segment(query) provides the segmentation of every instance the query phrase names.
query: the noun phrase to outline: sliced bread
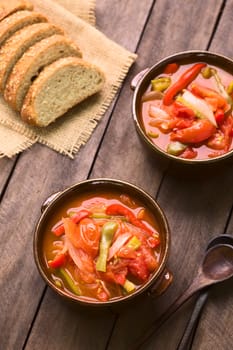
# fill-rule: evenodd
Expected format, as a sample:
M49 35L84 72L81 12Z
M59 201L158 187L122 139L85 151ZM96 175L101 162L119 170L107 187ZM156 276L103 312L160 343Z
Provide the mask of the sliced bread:
M26 50L31 46L37 42L47 37L51 36L55 34L64 34L62 29L50 23L37 23L25 27L21 29L15 33L8 39L5 42L0 49L0 91L3 92L8 77L12 69L16 63Z
M30 2L22 0L1 0L0 3L0 20L18 11L25 10L33 10L33 6Z
M43 22L47 22L47 18L41 14L38 13L33 11L29 11L25 10L26 11L19 11L5 18L1 21L0 22L0 46L2 45L5 40L6 40L13 34L18 30L28 25L35 23Z
M21 111L21 116L23 120L30 124L41 127L45 127L62 115L71 108L88 97L98 92L102 89L105 80L104 75L97 67L84 61L84 60L74 57L68 57L57 60L45 68L33 82L25 98Z
M82 57L81 51L75 43L71 40L62 35L54 35L40 41L28 49L16 63L7 81L4 93L4 98L15 110L20 111L23 103L24 98L32 82L44 67L58 59L63 57L72 56Z

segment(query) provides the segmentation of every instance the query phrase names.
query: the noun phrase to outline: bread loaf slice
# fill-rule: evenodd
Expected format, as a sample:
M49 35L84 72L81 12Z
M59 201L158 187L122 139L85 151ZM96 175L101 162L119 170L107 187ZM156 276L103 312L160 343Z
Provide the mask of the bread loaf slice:
M62 35L54 35L40 41L28 49L16 63L7 81L4 93L4 98L15 110L20 111L23 103L24 98L32 82L43 68L59 58L70 56L82 57L81 51L75 43L71 40Z
M50 23L37 23L25 27L21 29L12 35L0 48L0 91L3 92L8 77L12 69L16 63L26 50L31 46L37 42L47 37L51 36L55 34L64 34L63 30L57 26Z
M33 6L30 2L22 0L1 0L0 3L0 20L18 11L25 10L33 10Z
M13 34L18 30L28 25L35 23L43 22L47 22L47 18L41 14L38 13L33 11L29 11L25 10L26 11L19 11L5 18L1 21L0 22L0 46L2 45L5 40L6 40Z
M102 89L105 80L104 75L97 67L88 63L81 59L74 57L68 57L57 60L45 68L33 82L25 98L21 111L21 116L23 120L30 124L41 127L47 126L71 108L88 97L98 92Z

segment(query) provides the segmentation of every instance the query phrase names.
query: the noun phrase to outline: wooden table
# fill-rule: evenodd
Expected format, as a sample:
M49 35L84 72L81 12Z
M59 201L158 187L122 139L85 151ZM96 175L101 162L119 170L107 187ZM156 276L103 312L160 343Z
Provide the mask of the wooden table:
M131 350L131 345L191 282L208 241L216 235L233 232L233 164L232 159L217 166L191 168L164 161L149 152L136 133L131 113L131 99L130 82L136 73L168 55L188 49L205 49L229 56L233 56L232 31L233 0L198 0L194 1L172 0L96 0L97 27L111 38L128 49L138 53L139 57L129 73L118 95L87 143L72 160L38 144L13 159L0 159L0 188L1 192L0 219L0 349L5 350L31 349L68 350ZM44 284L34 263L32 248L33 231L40 214L41 203L52 193L86 178L109 177L129 181L141 187L155 197L167 216L171 231L172 241L169 264L174 277L173 283L164 294L156 299L146 297L118 311L110 310L90 312L84 309L74 309L68 305ZM233 281L231 280L212 289L197 330L192 350L231 350L233 346ZM175 350L193 308L193 299L178 311L141 349Z

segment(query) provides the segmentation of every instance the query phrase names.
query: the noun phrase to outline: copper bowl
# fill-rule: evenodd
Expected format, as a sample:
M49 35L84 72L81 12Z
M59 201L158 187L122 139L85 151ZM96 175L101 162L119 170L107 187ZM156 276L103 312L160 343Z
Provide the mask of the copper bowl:
M35 228L33 245L35 262L40 273L45 282L59 295L69 301L70 301L87 306L109 306L115 304L121 304L147 292L153 296L164 291L168 287L173 277L166 267L170 245L170 232L167 220L162 210L155 200L147 193L138 187L132 184L118 180L101 178L88 180L78 183L68 188L49 197L44 203L42 207L42 214ZM159 226L159 230L161 239L161 251L159 265L158 269L152 274L150 279L145 283L141 287L131 294L117 299L110 300L106 302L101 302L93 300L86 300L79 296L76 296L66 292L57 287L50 278L44 256L43 247L43 243L45 232L46 223L54 214L62 202L86 192L95 194L97 190L112 190L127 194L143 203L143 205L151 211L154 216Z
M174 161L185 164L211 164L227 158L233 155L233 149L222 155L214 158L196 159L186 159L169 154L151 141L145 132L142 120L140 116L140 108L142 96L147 89L152 79L162 73L167 64L172 63L184 64L200 62L204 62L213 65L222 69L233 75L233 62L231 59L224 56L206 51L186 51L177 53L167 57L158 62L150 68L147 68L137 74L133 79L131 83L131 88L134 92L132 102L132 113L136 129L144 142L147 144L152 151L161 156Z

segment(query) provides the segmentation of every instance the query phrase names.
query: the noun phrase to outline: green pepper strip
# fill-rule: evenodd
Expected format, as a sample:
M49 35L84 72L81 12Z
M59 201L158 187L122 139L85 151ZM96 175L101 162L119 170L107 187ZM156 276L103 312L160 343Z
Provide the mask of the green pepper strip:
M233 81L228 85L227 90L227 92L230 96L233 92Z
M212 68L211 67L211 72L215 80L219 91L222 96L226 99L228 103L232 106L233 102L231 97L229 95L225 89L224 85L223 85L221 80L216 70Z
M127 247L131 249L136 250L141 246L141 241L135 236L133 236L129 241L127 245Z
M160 77L155 79L154 78L151 82L152 88L153 91L157 91L162 92L168 88L171 84L171 78L169 77Z
M75 284L73 280L70 276L66 271L65 269L61 268L60 269L59 268L60 274L62 278L66 283L71 291L75 294L77 295L81 295L81 292L77 285Z
M98 213L94 213L90 216L93 218L98 219L108 219L112 218L108 215L104 213L100 213L102 212Z
M99 255L97 259L96 266L96 270L99 271L106 272L107 259L108 255L109 248L111 244L114 234L118 228L118 224L115 222L110 221L106 223L105 223L102 228L101 235L99 250Z
M133 292L136 288L134 284L130 281L126 279L125 283L124 283L123 287L127 293Z

